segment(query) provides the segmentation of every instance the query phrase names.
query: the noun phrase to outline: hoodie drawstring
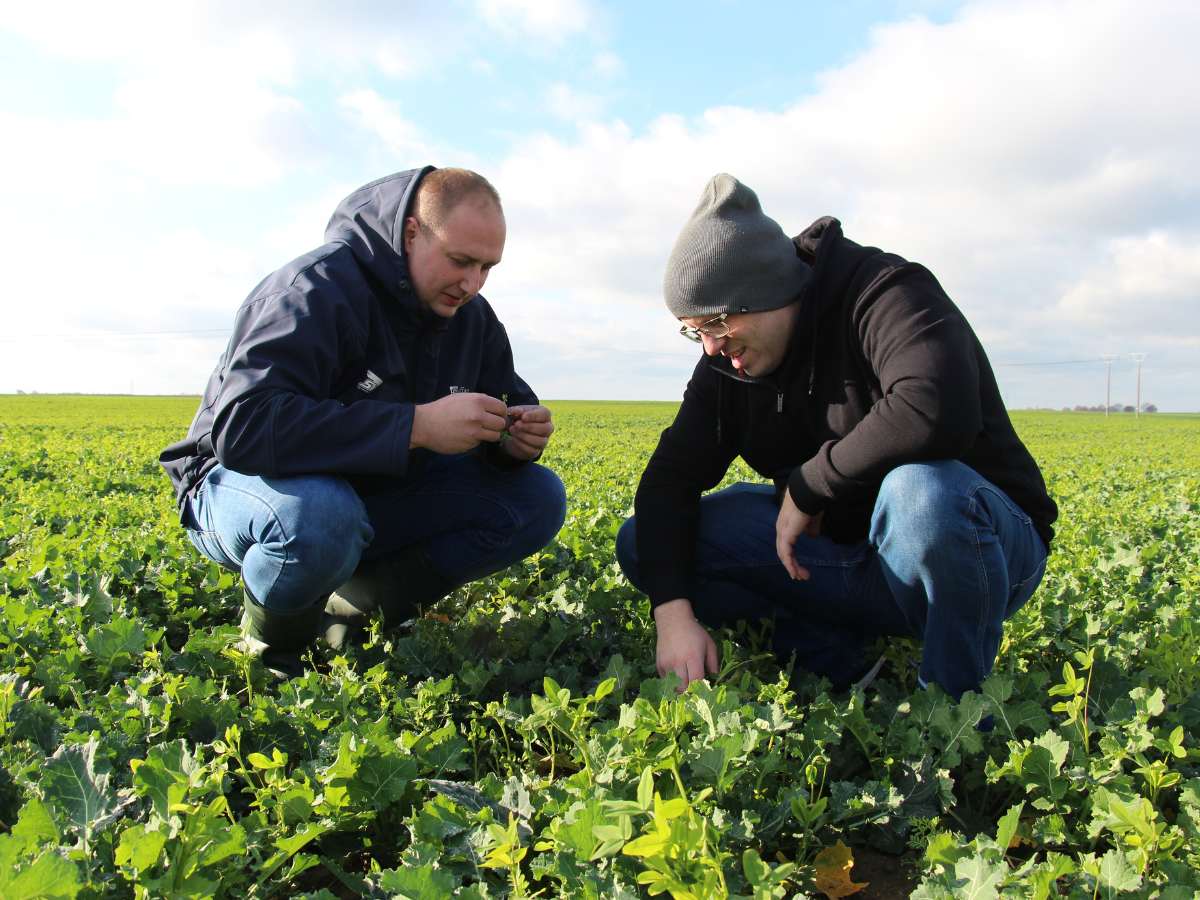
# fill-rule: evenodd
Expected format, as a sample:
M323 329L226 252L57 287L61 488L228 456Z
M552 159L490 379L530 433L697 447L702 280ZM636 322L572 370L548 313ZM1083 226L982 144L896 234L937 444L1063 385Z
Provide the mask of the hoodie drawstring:
M811 346L810 351L810 370L808 382L808 396L812 398L815 388L816 366L816 360L818 348L818 340L817 327L819 315L815 298L808 304L811 308L810 315Z
M723 388L724 378L718 377L717 384L718 389L717 394L716 425L716 439L718 446L722 443L722 427L721 416L722 412Z

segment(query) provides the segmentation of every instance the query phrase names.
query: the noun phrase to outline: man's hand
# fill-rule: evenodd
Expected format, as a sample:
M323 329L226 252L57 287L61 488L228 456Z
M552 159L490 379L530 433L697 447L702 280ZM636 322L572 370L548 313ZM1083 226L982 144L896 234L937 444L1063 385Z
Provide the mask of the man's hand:
M508 428L509 438L503 442L504 451L515 459L526 461L536 459L545 449L554 430L551 413L546 407L537 405L508 406L509 424Z
M718 652L714 641L702 624L695 617L690 603L687 599L681 598L663 604L653 609L658 636L657 640L656 663L658 674L663 677L669 672L675 672L682 681L678 689L682 692L690 682L702 679L707 674L716 675L719 670Z
M793 502L788 491L784 490L776 525L776 548L778 557L793 580L809 580L810 574L807 569L796 562L794 555L794 546L797 539L801 534L814 538L819 536L823 512L812 515L800 511Z
M472 449L483 441L498 442L506 426L506 406L501 400L482 393L453 393L430 403L415 406L410 443L410 448L422 447L442 454L462 453Z

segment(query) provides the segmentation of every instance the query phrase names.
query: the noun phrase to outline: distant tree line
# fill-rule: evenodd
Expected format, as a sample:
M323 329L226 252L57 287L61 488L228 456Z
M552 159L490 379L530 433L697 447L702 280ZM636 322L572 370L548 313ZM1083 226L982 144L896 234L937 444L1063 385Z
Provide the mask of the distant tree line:
M1088 412L1104 412L1106 407L1102 404L1091 406L1079 404L1072 407L1063 407L1063 411ZM1137 410L1134 405L1113 404L1107 408L1109 413L1135 413ZM1159 410L1155 404L1147 402L1142 404L1141 413L1154 413Z

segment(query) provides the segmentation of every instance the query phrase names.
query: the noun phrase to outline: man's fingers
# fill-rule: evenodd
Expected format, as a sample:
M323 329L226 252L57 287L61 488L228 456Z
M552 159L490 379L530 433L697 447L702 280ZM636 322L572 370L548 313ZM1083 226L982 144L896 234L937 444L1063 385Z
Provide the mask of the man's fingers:
M502 414L498 415L493 412L484 411L479 418L479 423L482 428L489 432L493 432L498 435L505 430L507 423L505 416Z
M795 569L796 565L792 557L791 546L787 541L785 535L779 534L777 538L776 546L777 556L789 575L795 578Z
M553 424L548 421L532 421L524 418L514 421L509 430L515 433L519 432L524 434L537 435L543 437L548 437L552 434L554 429Z
M478 394L477 397L480 398L480 408L486 412L503 419L508 415L508 407L502 400L485 394Z
M507 453L515 459L524 460L532 460L541 452L538 448L532 447L524 442L512 436L504 445Z
M675 674L679 677L680 683L676 688L678 692L682 693L686 688L689 683L688 672L688 668L686 663L678 663L674 669Z
M526 405L524 406L516 406L509 409L510 414L517 414L522 422L551 422L551 416L550 410L543 406L537 405Z
M510 429L510 434L512 441L516 442L532 452L539 452L544 449L548 442L546 437L519 432L514 433Z
M719 658L717 648L715 642L710 638L707 644L705 659L707 673L714 676L719 673Z

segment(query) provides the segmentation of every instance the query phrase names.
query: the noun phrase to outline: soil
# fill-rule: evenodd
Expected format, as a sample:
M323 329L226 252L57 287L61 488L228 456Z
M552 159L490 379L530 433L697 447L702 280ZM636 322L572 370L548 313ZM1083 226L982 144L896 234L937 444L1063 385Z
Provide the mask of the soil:
M882 853L866 847L854 847L854 865L849 876L854 883L868 883L867 887L853 896L854 900L898 900L909 897L921 880L917 875L916 858L911 852L898 856Z

